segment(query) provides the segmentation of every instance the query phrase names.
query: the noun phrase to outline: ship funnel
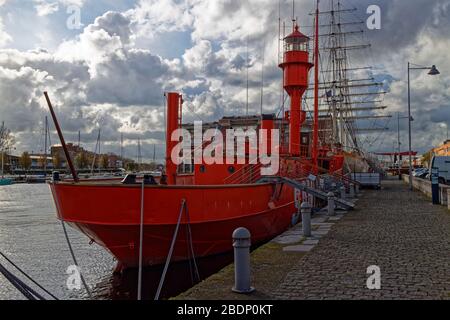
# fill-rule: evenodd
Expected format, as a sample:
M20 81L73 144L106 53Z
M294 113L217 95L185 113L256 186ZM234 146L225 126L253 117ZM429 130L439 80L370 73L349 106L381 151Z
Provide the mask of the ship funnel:
M183 102L182 97L179 93L175 93L171 92L166 94L167 104L166 146L166 167L167 183L170 185L176 183L177 165L173 161L171 156L173 150L177 145L180 141L172 141L172 133L181 127L182 119L182 104Z
M272 114L263 114L261 117L261 129L263 130L267 130L267 134L266 141L261 142L266 145L267 154L270 155L272 154L272 148L271 150L272 144L272 132L275 128L275 120L276 116Z

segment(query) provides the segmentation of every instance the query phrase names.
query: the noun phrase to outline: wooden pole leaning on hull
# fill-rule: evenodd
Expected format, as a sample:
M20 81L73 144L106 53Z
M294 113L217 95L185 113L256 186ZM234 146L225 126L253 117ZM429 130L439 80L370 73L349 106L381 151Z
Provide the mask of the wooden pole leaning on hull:
M65 140L60 127L53 108L52 104L50 100L47 92L43 92L45 97L52 116L53 121L55 125L60 141L68 164L74 181L79 183L79 178L72 161L66 145Z

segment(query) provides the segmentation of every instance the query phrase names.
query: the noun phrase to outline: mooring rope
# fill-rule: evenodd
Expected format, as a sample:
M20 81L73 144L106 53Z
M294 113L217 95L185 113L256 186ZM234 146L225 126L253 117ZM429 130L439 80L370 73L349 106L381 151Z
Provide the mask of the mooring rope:
M194 273L191 258L190 249L191 248L187 247L187 251L189 267L189 273L191 278L191 282L193 286L195 283L194 277ZM187 231L186 234L186 243L189 243L189 235ZM186 227L187 229L187 226Z
M67 243L74 263L74 264L77 268L80 274L80 277L82 282L85 289L88 294L89 298L92 299L92 295L86 282L83 275L82 274L79 266L74 252L72 246L66 229L65 224L63 220L61 220L61 222L64 232L66 240Z
M19 291L29 300L46 300L45 298L40 295L30 287L10 272L0 263L0 273L3 274L6 279Z
M16 269L29 280L38 287L51 297L56 300L60 300L37 282L33 279L25 272L8 258L7 256L0 251L0 255L10 264Z
M192 261L194 265L195 269L196 277L197 277L197 281L200 281L201 278L200 277L198 266L196 260L193 244L192 232L191 227L190 217L189 213L188 208L189 207L185 206L185 211L187 219L187 226L189 242L190 254L191 258L192 256ZM191 266L191 260L189 263L190 263Z
M200 280L199 270L196 262L195 252L194 254L192 235L190 222L190 218L188 210L188 208L186 205L186 216L187 220L186 229L186 243L188 244L187 248L187 252L191 281L192 285L194 285L196 280L197 281L201 281ZM193 266L193 264L195 269L194 271ZM194 276L196 277L194 280Z
M161 292L165 279L167 272L173 253L181 222L183 212L185 207L186 201L187 200L183 199L182 202L180 211L177 223L170 248L165 265L156 294L154 300L159 300L159 299Z

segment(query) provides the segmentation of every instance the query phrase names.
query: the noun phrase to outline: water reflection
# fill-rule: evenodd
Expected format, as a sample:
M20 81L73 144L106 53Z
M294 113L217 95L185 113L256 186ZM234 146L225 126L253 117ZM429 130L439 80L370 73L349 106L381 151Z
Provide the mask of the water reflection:
M100 282L96 286L93 293L96 299L127 300L133 300L137 298L138 269L128 269L123 274L107 276ZM161 294L161 299L165 299L176 296L190 288L194 285L199 282L195 274L193 264L188 262L177 262L170 264ZM197 260L198 271L202 281L207 278L232 262L233 258L233 254L229 253L200 259ZM155 296L163 271L164 266L160 266L144 268L143 273L143 284L142 297L146 300L153 300Z
M73 264L60 222L56 218L55 209L48 185L28 185L24 184L0 187L0 250L42 285L60 299L88 299L84 291L69 291L66 284L68 277L67 268ZM95 244L89 246L89 239L71 228L67 228L72 245L84 276L96 299L136 299L137 293L137 270L128 270L122 276L112 275L115 264L113 258L102 248ZM189 262L170 264L161 298L166 298L178 295L191 287L196 282L192 280ZM232 259L232 253L197 260L201 279L206 278L230 263ZM143 278L143 298L152 300L154 296L161 277L163 266L144 269ZM25 298L0 275L0 300L19 299Z

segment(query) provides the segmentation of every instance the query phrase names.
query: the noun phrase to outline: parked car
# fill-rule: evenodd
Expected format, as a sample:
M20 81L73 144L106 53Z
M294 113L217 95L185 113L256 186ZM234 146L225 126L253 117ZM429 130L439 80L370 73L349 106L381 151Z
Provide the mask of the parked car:
M417 168L419 169L415 169L413 172L413 176L415 177L418 177L424 173L427 169L425 168Z
M434 156L432 159L430 167L430 171L431 173L431 168L437 168L439 172L439 183L443 184L447 184L450 183L450 156Z
M413 176L416 177L421 178L425 178L426 176L429 172L430 171L426 168L419 168L413 171Z
M417 176L420 178L425 179L429 173L429 171L430 170L426 169L419 175Z

